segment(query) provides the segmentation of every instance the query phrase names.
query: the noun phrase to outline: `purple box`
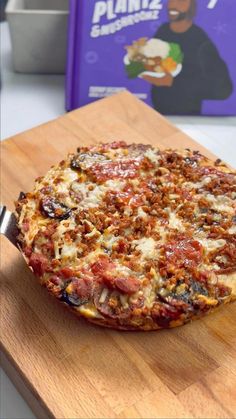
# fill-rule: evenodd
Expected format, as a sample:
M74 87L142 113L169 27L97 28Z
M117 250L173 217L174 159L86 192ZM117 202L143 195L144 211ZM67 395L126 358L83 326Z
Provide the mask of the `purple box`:
M234 44L236 39L236 0L70 0L69 42L68 51L66 109L71 110L112 94L127 89L150 105L162 114L183 115L236 115L236 49Z

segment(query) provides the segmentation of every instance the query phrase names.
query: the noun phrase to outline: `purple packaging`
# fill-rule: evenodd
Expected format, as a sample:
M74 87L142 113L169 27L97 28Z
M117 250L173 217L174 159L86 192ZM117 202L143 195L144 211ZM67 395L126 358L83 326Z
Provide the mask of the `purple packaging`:
M236 115L236 49L233 44L236 39L236 0L70 0L70 10L66 91L66 109L71 110L123 90L127 89L162 114L179 115Z

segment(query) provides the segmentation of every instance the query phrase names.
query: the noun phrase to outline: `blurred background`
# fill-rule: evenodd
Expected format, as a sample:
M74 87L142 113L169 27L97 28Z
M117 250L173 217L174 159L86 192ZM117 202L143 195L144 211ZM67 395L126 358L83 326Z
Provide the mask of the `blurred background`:
M6 19L5 7L8 2L4 0L0 0L1 4L1 78L2 85L1 92L1 140L55 118L65 112L64 99L64 74L25 74L14 71L12 45L10 37L9 25ZM33 28L28 26L29 15L26 23L17 20L22 16L16 16L16 23L13 16L12 26L14 32L19 33L22 38L21 45L16 44L15 53L18 65L22 64L19 61L24 53L24 43L27 36L32 45L36 44L37 48L41 48L38 39L39 35L34 34ZM64 36L66 40L66 28L64 28ZM64 61L63 72L65 68L65 56L63 56ZM17 26L22 25L23 30ZM42 50L46 47L42 44ZM33 20L32 25L36 25Z
M57 117L65 112L65 79L66 57L67 25L69 4L69 0L8 0L0 0L1 4L1 111L1 140L11 136ZM185 132L220 156L229 163L233 164L232 150L235 146L234 141L236 133L236 119L232 117L169 116L170 120ZM30 48L38 52L34 54L26 55ZM19 13L16 9L25 9L27 13ZM47 37L51 42L45 42L45 33ZM7 5L8 14L4 13ZM54 52L50 54L50 49Z

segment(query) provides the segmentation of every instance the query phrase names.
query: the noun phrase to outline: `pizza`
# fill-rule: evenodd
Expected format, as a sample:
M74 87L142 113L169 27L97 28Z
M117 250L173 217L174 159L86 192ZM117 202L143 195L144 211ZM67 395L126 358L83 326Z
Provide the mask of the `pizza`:
M144 144L128 144L122 141L107 143L78 148L76 154L71 154L57 165L52 167L45 176L36 179L33 191L22 195L16 204L19 232L18 241L26 261L43 286L78 315L100 325L127 330L152 330L179 326L205 315L220 306L236 299L236 172L228 167L219 159L213 162L198 152L189 150L160 150Z

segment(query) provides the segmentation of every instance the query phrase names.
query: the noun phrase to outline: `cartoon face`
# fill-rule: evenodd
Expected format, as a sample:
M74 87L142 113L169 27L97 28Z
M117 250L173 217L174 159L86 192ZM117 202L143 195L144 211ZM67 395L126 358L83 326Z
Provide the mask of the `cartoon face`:
M169 20L172 21L178 21L183 20L188 18L189 16L190 11L193 5L193 0L169 0L168 3L168 10Z

